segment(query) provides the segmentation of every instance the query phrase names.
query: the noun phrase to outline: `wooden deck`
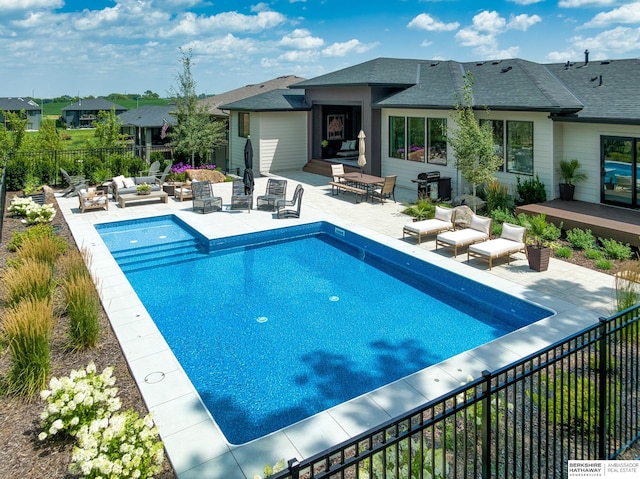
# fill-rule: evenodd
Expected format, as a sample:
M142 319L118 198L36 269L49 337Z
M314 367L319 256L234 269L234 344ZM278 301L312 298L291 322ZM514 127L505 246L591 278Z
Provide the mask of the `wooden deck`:
M611 238L640 249L640 211L612 206L575 201L552 200L544 203L526 205L517 207L516 213L536 214L543 213L547 214L547 219L558 226L561 221L563 230L568 230L573 228L590 229L596 237Z

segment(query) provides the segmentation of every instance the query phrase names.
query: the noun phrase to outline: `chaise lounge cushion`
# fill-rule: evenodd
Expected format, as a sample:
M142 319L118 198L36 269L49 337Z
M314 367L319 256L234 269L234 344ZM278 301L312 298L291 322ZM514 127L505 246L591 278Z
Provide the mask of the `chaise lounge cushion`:
M451 231L438 234L436 241L436 247L441 246L454 248L454 255L457 255L457 251L459 247L469 245L487 240L490 236L492 219L481 217L474 214L471 218L470 227L455 231Z
M510 263L510 255L517 252L526 252L525 245L525 236L526 230L524 227L503 223L503 227L501 237L496 239L491 240L475 244L469 246L468 253L468 260L472 257L482 257L489 260L489 266L491 270L493 259L504 256L509 256L508 262Z
M421 244L422 237L432 233L437 233L448 230L452 230L454 226L454 210L451 208L447 208L436 206L434 218L415 222L404 225L403 230L403 238L407 235L418 236L418 244Z

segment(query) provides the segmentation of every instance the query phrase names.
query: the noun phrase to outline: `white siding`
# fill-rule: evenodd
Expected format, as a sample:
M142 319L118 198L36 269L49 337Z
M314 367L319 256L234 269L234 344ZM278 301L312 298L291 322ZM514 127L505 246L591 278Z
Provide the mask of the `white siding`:
M301 169L307 162L307 112L267 112L258 114L260 129L259 156L259 164L255 168L264 173ZM252 126L256 114L252 114Z

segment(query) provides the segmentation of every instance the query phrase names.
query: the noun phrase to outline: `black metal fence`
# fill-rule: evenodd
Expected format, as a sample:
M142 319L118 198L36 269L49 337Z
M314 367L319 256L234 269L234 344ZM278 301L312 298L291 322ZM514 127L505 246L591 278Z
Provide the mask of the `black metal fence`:
M639 320L640 306L636 306L600 322L541 351L496 371L489 372L442 397L352 439L303 461L290 460L286 470L271 476L272 479L325 478L381 479L392 478L565 478L568 474L568 460L616 459L640 438L640 395Z
M5 216L6 198L7 185L6 184L7 160L6 154L2 161L2 171L0 177L0 242L2 239L3 225Z

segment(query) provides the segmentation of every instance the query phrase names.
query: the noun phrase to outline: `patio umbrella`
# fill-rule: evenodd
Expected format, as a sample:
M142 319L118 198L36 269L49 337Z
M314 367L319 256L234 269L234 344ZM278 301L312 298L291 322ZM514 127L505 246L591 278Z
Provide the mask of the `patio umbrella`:
M243 180L245 187L245 194L252 194L254 186L254 175L252 170L253 162L253 151L250 138L248 138L245 145L244 152L245 169L244 171Z
M359 145L359 153L357 163L361 168L361 176L364 167L367 163L365 155L365 133L361 129L358 135Z

